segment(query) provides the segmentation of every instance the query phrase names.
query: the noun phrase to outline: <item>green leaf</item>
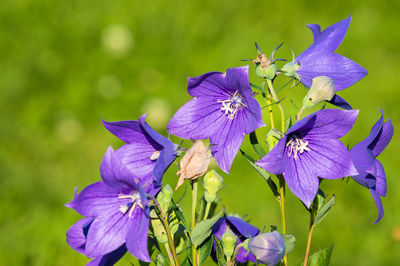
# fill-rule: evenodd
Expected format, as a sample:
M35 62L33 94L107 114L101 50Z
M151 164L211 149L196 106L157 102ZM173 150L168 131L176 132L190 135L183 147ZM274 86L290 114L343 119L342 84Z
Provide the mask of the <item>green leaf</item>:
M172 199L173 209L174 211L177 216L182 224L185 228L186 229L190 228L187 223L181 209L179 205L177 205Z
M312 254L309 258L307 266L329 266L331 258L334 245L333 244L329 247L324 249L322 249Z
M323 206L326 199L324 192L320 189L319 188L316 197L314 199L311 207L313 212L315 213L319 213L318 212L322 207Z
M191 233L191 241L194 247L198 247L200 245L210 236L212 227L218 220L222 215L222 212L221 212L212 218L199 222L193 229Z
M314 220L314 223L312 224L316 225L320 223L326 216L331 209L335 204L335 195L333 195L329 200L325 202L323 206L319 209Z
M276 185L272 179L269 173L261 167L255 164L255 160L245 153L244 151L240 150L241 153L255 170L263 177L269 186L272 192L276 198L279 196L279 193Z
M186 248L186 255L188 259L190 264L192 265L193 263L192 251L192 247L193 247L190 239L188 237L185 242Z
M285 132L287 132L293 124L292 117L293 116L289 116L289 117L286 121L285 128Z
M164 266L166 261L166 260L162 253L158 253L157 257L156 258L156 266Z
M291 253L294 248L296 242L296 238L291 234L284 234L286 235L282 235L282 236L284 240L286 249L285 252L287 254Z
M264 89L252 83L250 83L251 88L255 89L264 93L266 93L268 92Z
M199 264L202 265L210 255L212 248L213 243L212 238L213 237L209 237L208 240L207 240L202 244L198 250Z
M181 264L181 266L192 266L192 265L189 260L187 256Z
M224 255L222 243L220 240L215 237L214 236L214 240L216 245L216 251L217 261L219 266L224 266L226 265L226 261Z
M264 157L266 154L265 150L262 147L259 143L256 135L255 131L254 131L249 134L251 145L252 143L253 148L257 154L261 157Z

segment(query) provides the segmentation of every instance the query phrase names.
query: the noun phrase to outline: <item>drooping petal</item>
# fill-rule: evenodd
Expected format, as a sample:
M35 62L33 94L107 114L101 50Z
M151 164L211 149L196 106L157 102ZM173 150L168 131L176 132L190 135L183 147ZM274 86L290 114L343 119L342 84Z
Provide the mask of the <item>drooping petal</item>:
M90 227L88 232L86 244L86 253L88 257L97 258L107 254L115 250L125 243L126 237L130 227L133 222L133 219L128 218L128 215L121 212L117 209L116 212L102 215L95 218Z
M126 143L131 143L133 142L138 143L149 144L149 140L145 135L138 121L127 121L107 122L103 120L102 121L102 122L105 128L117 137ZM152 144L156 145L156 142L152 141Z
M86 237L84 233L84 226L93 221L93 218L83 218L70 227L66 234L66 240L69 245L74 249L80 253L85 254L85 249Z
M350 110L354 109L352 107L348 102L338 95L336 95L329 101L328 102L336 106L346 110Z
M314 199L316 195L318 190L319 182L317 175L310 169L309 165L299 158L295 159L293 157L289 157L285 156L286 162L286 168L283 174L286 182L290 190L309 208Z
M286 161L284 156L285 152L285 149L287 138L285 135L268 154L266 154L263 158L255 163L269 172L277 175L278 174L282 174L286 167Z
M376 223L380 221L383 217L384 215L384 211L383 207L382 202L379 195L377 194L375 190L371 188L369 190L372 196L377 207L378 213L378 217L376 221L373 223Z
M185 139L207 139L219 129L221 124L226 120L226 115L220 110L222 105L215 100L206 97L196 98L192 99L181 107L174 115L167 126L167 130L172 134Z
M357 175L358 173L354 165L349 152L345 146L342 142L336 139L328 139L322 140L310 138L308 136L303 139L309 141L308 147L310 150L299 155L301 160L310 169L320 177L328 179L334 179L343 178L349 176Z
M374 141L367 147L371 150L375 157L376 157L384 150L391 140L393 133L394 129L391 120L389 119L388 121L384 123L379 133L375 138Z
M384 169L382 165L379 161L375 159L373 164L371 164L370 168L366 169L366 172L373 176L375 179L375 181L373 185L375 186L376 193L380 196L381 196L385 197L386 195L387 186L386 177Z
M259 234L260 230L256 227L248 223L237 217L233 216L227 216L226 218L227 220L230 224L232 226L243 236L247 238L251 237L249 236L253 237L258 234Z
M151 262L151 259L148 253L147 243L149 227L149 219L146 215L144 211L138 211L132 219L133 221L126 237L126 244L128 251L134 255L137 258L142 261Z
M306 59L310 54L314 54L330 52L334 52L339 46L342 42L347 32L351 19L351 15L349 17L343 20L328 27L323 31L319 33L320 29L319 25L315 24L307 25L311 30L313 34L314 38L314 43L296 58L300 61ZM317 31L318 33L320 34L316 35Z
M125 201L118 198L119 191L109 186L103 182L98 182L88 186L84 189L70 202L65 205L73 209L83 216L94 217L105 213L109 213L119 209L119 206L125 203Z
M113 265L117 262L123 257L127 250L125 245L122 245L121 247L105 255L95 259L89 262L86 266L109 266Z
M301 79L300 80L306 87L310 88L312 84L312 79L318 76L327 76L333 79L336 88L336 92L342 90L352 85L364 77L368 72L361 66L355 62L341 55L334 53L326 53L324 54L313 54L303 59L300 63L301 65L297 72Z

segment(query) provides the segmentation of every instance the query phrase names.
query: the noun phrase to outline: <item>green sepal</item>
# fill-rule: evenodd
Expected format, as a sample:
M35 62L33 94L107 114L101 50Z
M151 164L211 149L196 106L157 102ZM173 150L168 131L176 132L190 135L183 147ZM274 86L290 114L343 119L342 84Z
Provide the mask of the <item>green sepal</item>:
M291 234L284 234L286 235L282 235L282 236L284 240L286 249L285 250L285 254L288 254L292 252L295 246L296 242L296 238Z

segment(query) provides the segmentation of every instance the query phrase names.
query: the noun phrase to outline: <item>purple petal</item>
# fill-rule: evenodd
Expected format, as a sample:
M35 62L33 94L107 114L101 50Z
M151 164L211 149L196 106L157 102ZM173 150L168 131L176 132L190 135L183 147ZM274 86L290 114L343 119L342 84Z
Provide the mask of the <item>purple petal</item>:
M384 215L384 211L382 203L379 195L377 194L375 190L371 189L369 189L370 192L374 200L378 210L378 217L376 221L373 223L376 223L380 221L383 217Z
M316 140L308 137L303 138L309 142L308 146L310 150L299 155L299 159L301 159L304 164L321 178L333 179L344 178L342 177L357 175L358 173L353 163L349 152L345 146L342 142L336 139Z
M373 184L375 187L376 193L380 196L381 196L385 197L386 195L387 186L386 177L384 169L382 165L378 160L374 160L374 163L365 171L375 177L375 183Z
M236 257L236 261L239 263L244 263L248 261L250 261L254 263L256 263L256 258L249 252L248 254L248 252L245 248L241 247L240 247L238 253ZM238 245L243 242L239 240L238 241L237 245Z
M249 238L249 236L253 237L257 235L260 231L259 229L237 217L233 216L227 216L226 218L229 223L243 236L247 238Z
M144 212L138 212L134 218L127 235L126 242L127 249L131 253L137 258L142 261L151 262L151 259L148 253L147 243L149 227L149 219Z
M329 101L328 102L336 106L346 110L350 110L354 109L352 107L348 102L338 95L334 95L334 97Z
M314 38L314 43L302 53L298 56L298 60L306 58L311 53L315 53L334 52L339 46L343 40L345 36L351 21L351 16L339 22L328 27L323 31L316 36L317 31L320 32L320 27L314 26L318 24L307 25L311 30L313 34Z
M388 121L384 123L380 131L373 141L368 147L376 157L384 150L391 140L392 138L394 129L390 119Z
M229 87L233 93L237 90L239 91L240 95L241 95L246 98L253 98L252 95L252 91L249 82L249 65L248 65L240 67L232 68L227 69L226 74L226 79Z
M326 53L322 54L311 54L307 57L302 59L300 62L301 65L297 72L301 79L301 81L306 87L310 88L312 83L312 78L319 76L327 76L333 79L336 88L336 92L342 90L352 85L364 77L368 73L363 67L351 60L341 55L333 53Z
M219 239L221 239L222 236L226 231L228 225L227 224L226 219L227 218L223 217L219 219L218 220L213 226L212 229L212 234L216 236Z
M86 237L84 233L84 229L85 225L92 222L94 218L83 218L70 227L66 234L66 240L69 245L74 249L80 253L85 254L85 249Z
M193 97L210 97L219 98L223 94L229 94L234 93L233 88L230 88L226 79L226 73L216 72L210 72L205 74L197 77L188 78L188 93Z
M306 25L312 32L314 40L315 43L317 39L321 32L321 28L319 24L310 24Z
M175 114L168 124L167 129L170 133L185 139L207 139L219 129L223 121L225 121L227 116L221 111L221 104L217 102L217 99L213 99L209 97L203 97L201 98L194 98L182 106Z
M122 162L111 147L109 147L105 155L101 164L100 169L101 176L104 182L108 185L120 191L120 192L124 191L128 192L134 190L138 190L138 185L139 179L135 178L134 171L129 170Z
M267 171L274 174L282 174L285 169L286 165L286 161L284 157L287 138L285 135L269 153L268 153L260 160L255 163Z
M87 187L83 190L70 202L65 206L72 208L80 214L84 216L94 217L106 213L111 213L117 211L121 205L125 203L126 200L119 199L118 197L119 191L109 186L103 182L97 182Z
M306 135L312 138L319 138L323 139L330 138L339 138L344 136L352 128L355 121L358 115L358 110L349 110L329 109L325 109L317 112L309 116L315 115L315 120L311 128L309 129L306 127L296 130L296 124L287 133L294 133L302 135ZM305 119L309 119L307 115L307 117L301 120L300 122Z
M125 243L128 231L134 221L133 219L128 218L128 216L117 210L117 211L109 215L106 214L101 216L96 217L89 229L87 237L86 248L86 253L89 257L96 258L102 256L115 250ZM133 212L133 216L138 211L138 207Z
M295 159L292 157L286 157L286 168L283 174L286 182L290 190L309 208L318 191L319 181L317 176L312 170L307 163L303 161L301 157Z
M88 266L109 266L113 265L121 259L125 254L127 250L126 249L125 245L122 245L121 247L105 255L95 259L86 264Z

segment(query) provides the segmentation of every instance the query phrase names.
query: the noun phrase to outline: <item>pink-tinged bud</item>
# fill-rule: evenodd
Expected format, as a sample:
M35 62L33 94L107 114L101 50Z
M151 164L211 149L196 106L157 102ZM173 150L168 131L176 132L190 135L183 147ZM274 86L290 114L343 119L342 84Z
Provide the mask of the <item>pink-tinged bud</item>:
M250 239L248 246L250 253L255 256L257 260L268 265L272 266L277 264L281 261L284 256L286 248L284 240L280 233L276 231L271 232L262 234Z
M209 161L210 163L211 154L204 145L202 141L196 140L193 145L186 153L183 157L180 162L180 169L177 173L179 179L175 191L182 185L185 179L191 179L193 180L205 174L208 169Z

